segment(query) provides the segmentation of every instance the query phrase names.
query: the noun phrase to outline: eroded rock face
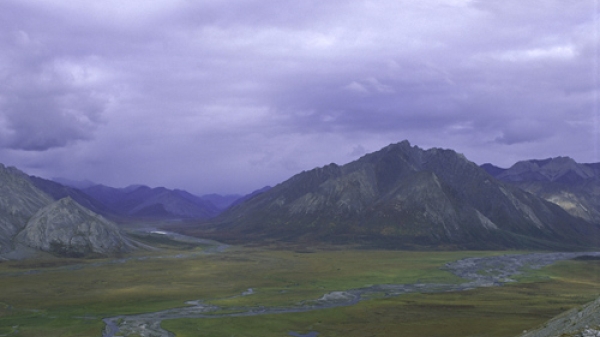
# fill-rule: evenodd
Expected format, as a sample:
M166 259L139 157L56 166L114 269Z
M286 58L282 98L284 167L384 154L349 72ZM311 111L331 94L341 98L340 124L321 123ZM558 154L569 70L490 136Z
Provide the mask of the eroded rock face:
M30 181L27 175L15 168L11 167L6 167L0 163L0 253L13 249L12 240L15 235L24 228L29 218L39 209L52 203L52 198L35 187Z
M28 221L25 229L17 235L16 241L30 247L62 256L81 257L99 255L111 255L130 251L133 247L127 238L122 234L117 226L113 223L78 204L70 198L64 198L41 209Z

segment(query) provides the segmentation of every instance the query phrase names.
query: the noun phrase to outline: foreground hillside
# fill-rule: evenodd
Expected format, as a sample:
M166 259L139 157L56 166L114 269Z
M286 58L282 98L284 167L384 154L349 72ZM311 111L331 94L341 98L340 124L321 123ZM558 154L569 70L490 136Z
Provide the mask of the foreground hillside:
M557 205L494 178L484 170L452 150L435 149L423 150L404 141L384 148L343 166L334 164L301 173L267 191L225 212L210 224L188 230L186 232L236 242L279 240L306 242L356 243L395 248L428 247L482 249L513 248L558 249L577 249L598 247L600 238L600 230L598 226L569 214Z
M521 337L551 337L555 336L568 337L596 337L600 335L600 315L597 314L600 312L600 297L594 301L580 307L573 309L561 314L547 322L541 327L532 331L525 332Z

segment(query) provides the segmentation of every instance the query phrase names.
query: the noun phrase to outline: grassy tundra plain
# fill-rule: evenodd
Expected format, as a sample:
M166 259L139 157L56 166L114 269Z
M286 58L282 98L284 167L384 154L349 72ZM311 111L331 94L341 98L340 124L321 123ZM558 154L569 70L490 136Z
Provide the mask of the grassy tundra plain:
M375 284L440 283L459 283L464 281L440 268L443 264L463 258L505 254L509 252L421 252L339 249L316 249L309 253L280 247L276 249L233 247L222 253L200 255L204 247L162 242L163 251L145 252L143 257L121 260L85 260L53 259L29 261L8 261L0 263L0 336L101 336L104 325L101 318L125 314L143 313L184 306L186 301L199 300L222 307L275 306L292 305L300 301L316 299L329 292L357 288ZM409 294L391 298L376 298L350 306L306 312L239 317L164 320L162 326L178 336L287 336L290 331L305 333L316 331L323 336L516 336L524 330L534 328L559 313L592 300L600 295L600 260L582 261L568 260L529 273L517 282L500 287L482 288L461 292L430 294ZM237 296L250 288L255 292L250 296Z

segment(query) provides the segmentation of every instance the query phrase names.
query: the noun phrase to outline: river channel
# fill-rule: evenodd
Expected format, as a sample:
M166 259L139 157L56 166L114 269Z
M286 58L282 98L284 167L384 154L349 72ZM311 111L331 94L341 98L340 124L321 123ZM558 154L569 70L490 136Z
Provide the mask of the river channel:
M146 337L175 337L172 333L162 328L161 324L164 320L184 318L205 319L228 317L256 316L270 314L298 313L337 307L350 306L362 301L371 299L375 297L391 297L409 293L432 293L462 291L483 287L501 286L506 283L515 282L513 278L518 275L525 273L528 269L537 269L554 263L558 261L571 259L581 256L589 256L600 257L600 252L588 253L538 253L507 255L481 258L466 258L442 266L442 268L466 281L458 284L415 283L411 284L385 284L353 289L330 292L317 299L308 299L293 306L283 307L265 307L261 306L247 307L219 307L206 303L201 300L191 300L178 307L162 311L130 315L122 315L104 318L105 328L101 337L113 337L135 335ZM254 289L249 289L239 296L250 296L254 293ZM218 246L212 252L218 252L224 250L226 246Z

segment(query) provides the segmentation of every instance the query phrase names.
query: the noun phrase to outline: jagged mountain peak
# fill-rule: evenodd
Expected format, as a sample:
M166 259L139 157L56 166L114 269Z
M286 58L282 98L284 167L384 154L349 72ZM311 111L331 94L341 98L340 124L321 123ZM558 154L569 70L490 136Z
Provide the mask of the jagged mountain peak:
M411 165L417 170L423 169L425 165L433 161L439 160L450 161L470 165L474 165L464 155L453 150L435 147L425 150L417 146L412 146L409 141L405 140L402 142L391 144L379 150L361 157L358 161L371 161L371 162L383 159L398 158Z
M383 243L398 247L407 244L440 245L454 245L473 248L542 247L546 248L597 244L582 232L596 233L599 229L571 216L557 206L491 178L487 172L454 150L435 148L425 150L404 141L383 148L342 166L331 164L301 173L263 193L232 208L217 219L209 234L221 238L234 236L248 240L252 238L276 238L290 240L304 240L349 241L358 240Z

